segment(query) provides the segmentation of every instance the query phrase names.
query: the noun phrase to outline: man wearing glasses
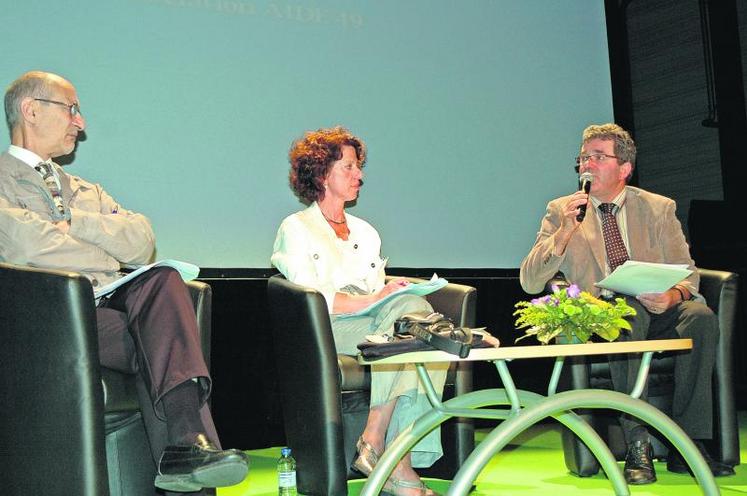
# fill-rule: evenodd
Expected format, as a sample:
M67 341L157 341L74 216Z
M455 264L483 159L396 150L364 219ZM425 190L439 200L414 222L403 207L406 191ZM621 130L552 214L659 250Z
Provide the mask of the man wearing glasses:
M142 215L123 208L99 186L67 173L51 159L73 153L79 133L86 127L76 91L70 82L55 74L35 71L25 74L11 84L5 93L4 104L11 140L10 148L0 156L0 260L16 264L81 272L91 280L94 289L118 279L121 264L146 264L154 254L155 240L150 221ZM201 352L193 306L186 287L175 270L164 267L145 272L98 302L96 310L101 365L125 372L139 374L148 391L139 391L141 410L150 409L155 415L144 415L152 453L159 468L154 485L168 491L202 493L203 489L237 484L246 477L249 460L242 451L221 449L206 399L211 389L211 380Z
M621 332L620 340L640 340L684 337L693 339L693 351L676 356L672 417L696 443L715 476L734 475L734 469L711 458L701 441L712 438L712 400L711 381L718 338L718 321L698 293L699 279L680 224L675 215L676 206L673 200L626 184L633 173L636 155L636 145L627 131L614 124L590 125L584 130L576 171L591 177L590 194L581 191L550 201L534 246L520 266L520 283L527 293L540 293L557 272L562 272L568 281L593 294L605 298L613 297L612 292L602 291L594 285L627 260L688 265L694 273L663 293L650 293L624 298L638 313L631 320L632 332ZM629 484L648 484L656 480L652 457L653 453L648 431L633 418L624 416L620 420L628 447L623 474ZM632 391L640 359L633 357L610 357L610 371L615 389L625 393ZM677 453L667 461L668 471L687 473L687 466ZM585 217L579 215L581 206L588 206Z

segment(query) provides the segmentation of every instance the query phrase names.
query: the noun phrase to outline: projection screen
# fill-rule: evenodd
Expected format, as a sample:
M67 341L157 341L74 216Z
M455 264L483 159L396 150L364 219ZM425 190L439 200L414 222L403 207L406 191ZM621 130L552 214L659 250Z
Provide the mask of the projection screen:
M100 184L125 206L151 218L158 238L158 258L175 258L214 268L267 268L277 227L284 217L304 207L288 188L287 148L305 130L342 124L367 142L369 157L360 198L350 212L368 220L379 230L390 267L516 268L534 240L547 200L577 188L573 165L582 129L588 124L613 120L603 1L505 0L301 0L289 2L254 0L26 0L4 10L3 49L0 66L4 87L26 70L41 69L58 73L75 83L88 128L65 170ZM0 148L8 147L8 134L1 135Z

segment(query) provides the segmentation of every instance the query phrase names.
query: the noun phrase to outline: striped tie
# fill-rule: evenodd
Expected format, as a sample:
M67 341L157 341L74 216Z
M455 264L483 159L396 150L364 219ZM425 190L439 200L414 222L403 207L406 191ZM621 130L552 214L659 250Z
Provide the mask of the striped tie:
M604 203L599 205L599 209L602 213L603 233L608 263L612 272L620 265L629 259L628 254L613 212L616 206L614 203Z

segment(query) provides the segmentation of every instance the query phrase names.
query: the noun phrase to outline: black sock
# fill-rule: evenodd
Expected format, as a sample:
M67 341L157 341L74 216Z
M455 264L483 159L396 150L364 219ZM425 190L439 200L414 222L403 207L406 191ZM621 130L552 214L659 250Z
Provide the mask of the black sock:
M174 444L193 444L198 433L205 431L199 412L200 406L200 387L195 381L187 380L166 393L162 398L168 433L169 443Z
M645 442L650 442L650 437L647 428L639 425L633 428L630 433L628 442L630 446L631 445L638 441Z

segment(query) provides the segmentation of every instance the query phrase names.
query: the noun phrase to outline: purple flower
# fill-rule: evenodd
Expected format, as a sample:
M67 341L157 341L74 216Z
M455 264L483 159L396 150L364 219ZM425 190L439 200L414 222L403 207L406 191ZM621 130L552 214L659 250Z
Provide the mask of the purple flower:
M532 299L531 302L532 305L540 305L549 303L551 299L551 295L545 295L544 297Z
M557 293L559 291L559 287L555 284L553 284L552 286L551 284L551 288L553 292L553 293Z
M580 294L580 288L575 284L571 284L567 289L567 295L571 298L577 298Z

